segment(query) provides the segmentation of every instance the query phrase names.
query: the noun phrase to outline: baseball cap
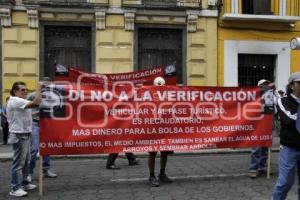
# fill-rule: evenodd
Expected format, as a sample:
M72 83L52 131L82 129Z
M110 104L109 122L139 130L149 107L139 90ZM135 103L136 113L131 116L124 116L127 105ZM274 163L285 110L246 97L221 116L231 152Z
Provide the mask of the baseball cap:
M270 81L263 79L262 79L258 81L257 86L260 86L265 83L270 83Z
M157 86L161 86L166 84L165 79L161 77L156 77L153 82L153 84Z
M300 81L300 72L296 72L296 73L291 74L288 80L288 84L289 84L296 81Z

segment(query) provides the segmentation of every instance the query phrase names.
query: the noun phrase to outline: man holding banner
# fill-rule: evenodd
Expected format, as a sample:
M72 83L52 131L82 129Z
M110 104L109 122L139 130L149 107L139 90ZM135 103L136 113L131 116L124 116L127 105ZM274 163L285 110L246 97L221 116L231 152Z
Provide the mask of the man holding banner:
M149 152L148 162L149 172L150 173L149 180L151 186L154 187L159 187L159 182L170 183L172 183L172 180L165 174L165 170L167 162L168 154L173 153L169 151L161 151L160 164L160 170L159 179L158 181L155 175L155 160L157 153L158 152ZM154 85L157 86L161 86L165 85L165 81L162 77L158 77L154 79Z
M295 173L297 165L300 161L300 135L296 128L297 113L300 102L300 72L291 75L288 80L288 84L286 88L286 92L287 96L282 98L278 100L278 111L280 118L281 125L280 138L280 143L281 145L279 159L279 176L274 189L273 196L272 200L282 200L286 199L287 194L293 185L295 178ZM298 199L300 199L300 192L298 189Z
M258 175L266 172L266 165L267 157L268 147L259 147L255 148L252 148L251 153L251 161L249 169L249 174L248 174L250 178L256 178ZM272 108L274 106L273 102L273 98L272 98L267 98L269 93L270 95L268 96L273 97L273 89L272 91L270 86L269 88L270 82L270 81L263 79L259 81L258 80L257 86L261 88L262 92L263 93L262 98L264 105L264 111L266 110L265 107L267 107L269 103ZM267 101L270 100L270 102Z
M39 105L41 97L40 92L39 86L37 90L36 96L33 101L26 100L28 90L24 82L15 82L12 87L10 91L11 96L10 97L7 106L7 117L9 125L9 130L10 134L9 136L8 143L12 145L14 153L13 154L13 160L11 170L12 179L11 180L11 190L9 194L12 196L20 197L28 195L27 194L26 190L34 190L37 186L30 183L27 179L28 174L29 170L29 160L30 156L29 151L29 146L30 142L29 140L32 128L31 108L36 107Z
M32 130L30 140L30 168L28 177L28 181L32 182L32 178L36 164L37 155L39 151L39 147L40 145L39 140L40 136L40 132L39 119L40 121L39 112L39 108L33 108L32 111ZM50 178L56 178L57 176L56 174L51 171L50 170L50 157L48 156L44 156L43 159L43 172L45 177ZM51 78L47 77L43 77L42 80L43 86L49 85L52 81ZM27 99L31 101L35 98L37 92L33 92L28 95Z

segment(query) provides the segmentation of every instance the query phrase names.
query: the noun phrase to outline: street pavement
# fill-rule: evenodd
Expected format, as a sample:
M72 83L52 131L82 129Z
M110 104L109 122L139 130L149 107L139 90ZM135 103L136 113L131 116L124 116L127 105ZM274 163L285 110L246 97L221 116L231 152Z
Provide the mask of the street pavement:
M23 197L22 199L34 200L38 199L55 200L99 200L210 200L270 200L271 196L278 174L278 168L277 164L278 154L278 137L274 137L273 142L273 152L271 155L271 176L268 180L265 175L261 176L256 179L249 179L247 175L250 159L249 149L222 149L201 151L186 153L176 153L168 158L167 174L175 181L171 184L161 184L161 186L156 188L150 187L148 181L147 154L138 154L139 165L135 166L129 166L124 154L117 159L116 164L122 168L119 170L109 170L105 169L106 155L54 156L51 162L51 168L59 177L52 179L48 178L44 178L43 190L44 194L40 198L38 190L31 191L27 197ZM12 150L10 145L0 145L0 200L9 199L17 199L9 196L10 172ZM287 200L293 200L297 199L297 183L289 193ZM159 173L159 157L156 160L156 173ZM38 185L38 175L35 173L33 183Z
M52 160L52 170L59 174L56 179L44 178L44 196L40 198L37 190L29 192L29 196L22 199L73 200L94 200L98 199L105 200L210 200L269 200L277 177L277 162L278 152L272 153L272 165L271 163L272 174L269 180L265 176L261 176L256 179L251 179L247 177L247 171L249 163L249 153L227 153L183 154L176 154L169 157L167 169L167 174L175 181L171 184L163 184L157 188L150 187L148 183L147 158L145 155L139 155L138 158L140 164L136 166L128 166L127 160L122 156L115 162L122 168L119 170L105 170L105 157L60 157ZM2 159L0 162L0 199L15 199L8 195L9 191L10 169L11 159ZM297 199L296 194L297 186L296 183L289 193L288 200L293 200ZM156 171L158 174L159 168L159 158L156 161ZM37 183L38 178L36 173L34 176L34 183Z

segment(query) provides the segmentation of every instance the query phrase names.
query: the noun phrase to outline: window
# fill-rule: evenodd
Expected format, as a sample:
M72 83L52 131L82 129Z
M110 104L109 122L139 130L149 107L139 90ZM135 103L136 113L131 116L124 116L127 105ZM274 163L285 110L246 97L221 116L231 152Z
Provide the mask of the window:
M155 7L163 7L176 6L177 4L177 0L143 0L143 4L146 6Z
M139 70L148 69L158 66L166 66L175 63L178 83L182 83L182 33L182 29L174 29L152 28L138 28L138 64Z
M258 81L262 79L266 79L272 81L270 82L274 82L274 72L276 64L276 55L271 55L251 54L238 54L238 85L241 86L256 86Z
M242 13L245 14L249 14L266 15L270 15L272 14L271 9L271 4L270 0L242 0Z
M59 64L69 67L67 66L79 67L84 71L91 72L92 67L91 64L91 50L92 45L91 40L92 40L91 27L89 26L52 26L45 26L44 30L45 42L45 50L44 59L45 63L44 70L44 76L54 77L55 69L55 64Z

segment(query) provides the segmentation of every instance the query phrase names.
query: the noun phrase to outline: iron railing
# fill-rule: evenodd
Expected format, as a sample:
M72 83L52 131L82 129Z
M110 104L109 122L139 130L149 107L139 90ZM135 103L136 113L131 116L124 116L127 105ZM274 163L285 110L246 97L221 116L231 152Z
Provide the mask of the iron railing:
M243 0L239 1L233 0L222 0L222 2L223 8L225 13L244 14L266 15L288 16L300 16L300 0L247 0Z
M258 81L262 79L264 79L268 80L272 82L274 81L274 72L276 64L276 55L272 55L252 54L239 54L238 57L238 78L239 86L256 86Z
M202 0L122 0L122 6L124 7L128 7L147 8L162 8L167 9L167 8L171 9L178 8L196 8L198 9L202 7Z

